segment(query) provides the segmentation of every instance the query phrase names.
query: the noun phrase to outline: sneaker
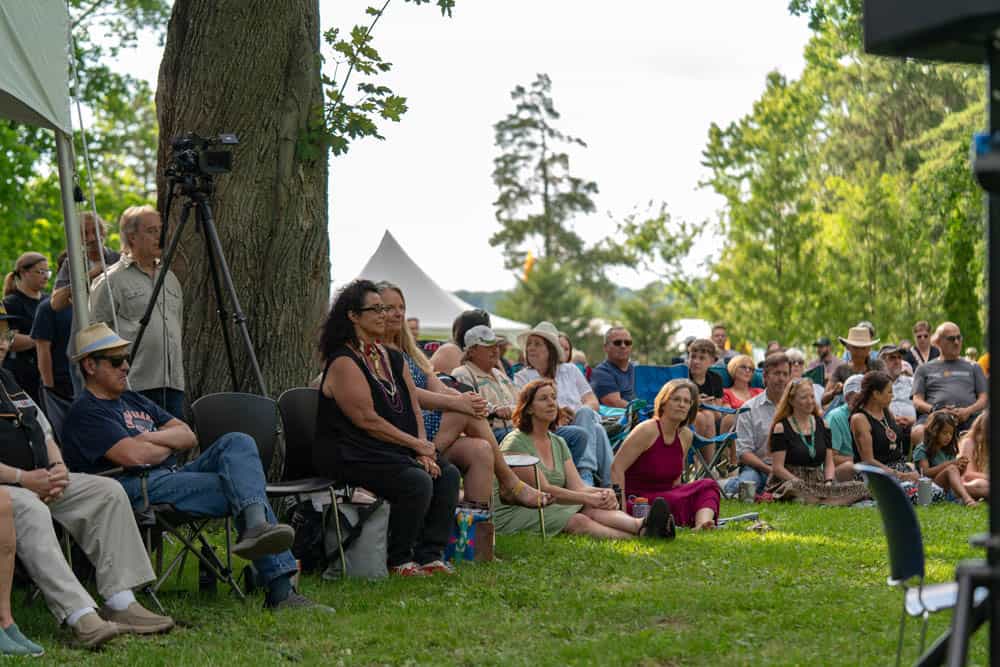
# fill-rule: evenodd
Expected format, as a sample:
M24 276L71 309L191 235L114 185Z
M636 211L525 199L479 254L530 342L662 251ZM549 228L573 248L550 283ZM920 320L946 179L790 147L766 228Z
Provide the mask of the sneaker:
M435 560L420 566L420 570L429 575L440 573L451 575L456 573L454 566L441 560Z
M232 552L241 558L252 561L267 555L277 554L290 549L294 540L294 528L285 524L263 524L246 531L232 548Z
M390 574L406 577L416 577L429 576L429 573L416 563L411 561L389 568Z
M275 603L269 603L265 602L265 608L274 611L278 611L290 609L302 609L306 608L319 610L331 613L335 613L335 609L331 607L317 603L303 595L293 589L285 599Z
M174 621L171 617L158 615L146 609L137 602L132 602L127 609L119 611L104 605L97 611L102 619L115 623L123 628L127 632L141 635L167 632L174 627Z
M120 626L116 623L104 620L96 612L91 612L80 618L72 628L77 641L83 648L96 649L108 641L126 633L127 629Z
M7 634L4 630L0 629L0 657L27 657L33 655L31 651L25 646L21 644Z
M16 623L5 629L5 633L7 637L27 650L27 655L34 657L43 656L45 652L43 647L28 639L19 629Z

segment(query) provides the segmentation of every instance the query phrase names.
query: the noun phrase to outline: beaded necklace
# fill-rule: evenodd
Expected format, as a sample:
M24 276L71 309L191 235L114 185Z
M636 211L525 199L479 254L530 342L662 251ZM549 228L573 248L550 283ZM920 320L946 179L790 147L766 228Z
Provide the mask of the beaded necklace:
M391 410L397 414L402 413L403 407L401 394L398 390L395 379L390 366L387 354L382 346L377 343L361 343L361 349L355 348L353 349L362 360L364 368L371 378L375 380Z
M801 442L806 448L811 459L815 459L816 454L815 449L815 418L811 414L809 417L809 423L811 431L807 437L803 434L800 426L794 416L791 414L788 421L791 426L793 431L797 434Z

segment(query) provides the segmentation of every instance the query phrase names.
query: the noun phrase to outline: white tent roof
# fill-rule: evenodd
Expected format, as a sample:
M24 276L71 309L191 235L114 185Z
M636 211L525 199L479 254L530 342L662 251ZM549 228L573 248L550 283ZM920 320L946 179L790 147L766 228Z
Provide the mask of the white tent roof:
M358 277L375 281L384 280L394 283L402 289L406 299L407 317L419 317L421 329L450 331L454 318L461 312L475 307L443 289L416 264L387 230L375 252L361 271ZM530 329L529 325L504 318L491 313L490 318L494 330L505 333L513 333Z
M68 52L69 18L64 0L32 0L0 3L0 116L19 122L62 131L67 134L72 134L70 110L68 71Z

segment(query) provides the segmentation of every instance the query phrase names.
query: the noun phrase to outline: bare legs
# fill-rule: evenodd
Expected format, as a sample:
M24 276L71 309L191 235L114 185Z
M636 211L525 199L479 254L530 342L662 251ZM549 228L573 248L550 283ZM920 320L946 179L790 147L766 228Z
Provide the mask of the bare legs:
M694 423L695 430L700 437L707 439L713 438L717 435L715 415L711 412L706 410L699 410ZM713 458L715 453L715 444L710 444L702 448L701 452L706 461L710 462ZM715 478L716 476L713 471L712 477Z
M694 521L694 530L710 530L715 528L715 513L713 509L709 508L703 508L696 511Z
M933 479L940 487L946 490L951 490L954 494L958 495L967 506L971 505L975 505L977 501L970 495L966 487L961 480L961 475L957 467L953 466L949 466L937 474Z
M971 497L978 499L989 499L989 479L981 478L965 481L964 484L965 488Z
M607 539L628 539L636 537L642 524L642 519L629 516L623 512L616 510L606 510L591 508L584 508L570 519L565 528L566 533L587 535Z
M14 623L11 607L12 582L16 551L16 537L15 533L12 502L6 488L0 487L0 628L6 629Z

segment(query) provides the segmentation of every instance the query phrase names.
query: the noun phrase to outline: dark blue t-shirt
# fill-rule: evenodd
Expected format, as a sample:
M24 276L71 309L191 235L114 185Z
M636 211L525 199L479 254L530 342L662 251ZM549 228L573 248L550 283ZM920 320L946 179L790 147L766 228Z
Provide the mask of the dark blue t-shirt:
M117 400L101 400L85 389L73 404L65 421L62 434L64 459L69 469L74 472L95 473L114 468L115 464L104 458L106 452L122 439L157 430L174 417L145 397L135 392L127 391ZM172 465L172 455L160 465Z
M67 349L70 338L73 313L71 306L58 312L53 310L50 303L50 299L47 297L38 305L30 334L32 339L50 341L52 366L56 392L70 399L73 393Z
M611 393L618 392L624 401L629 402L635 398L635 364L630 361L627 370L623 371L606 359L593 369L590 378L590 383L598 400Z

